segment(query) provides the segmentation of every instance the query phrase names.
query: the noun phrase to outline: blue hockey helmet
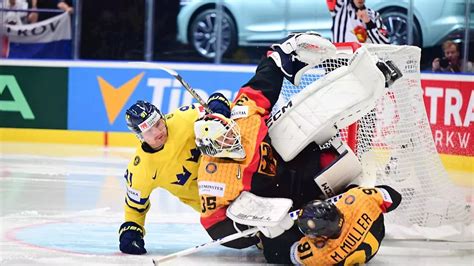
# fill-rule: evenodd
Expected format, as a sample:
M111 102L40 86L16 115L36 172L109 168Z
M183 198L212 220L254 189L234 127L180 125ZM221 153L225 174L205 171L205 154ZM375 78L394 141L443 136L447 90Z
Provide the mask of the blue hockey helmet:
M145 101L139 100L129 108L126 111L126 121L127 125L130 130L138 135L141 135L141 133L145 132L155 125L163 116L161 112L157 107L152 104Z

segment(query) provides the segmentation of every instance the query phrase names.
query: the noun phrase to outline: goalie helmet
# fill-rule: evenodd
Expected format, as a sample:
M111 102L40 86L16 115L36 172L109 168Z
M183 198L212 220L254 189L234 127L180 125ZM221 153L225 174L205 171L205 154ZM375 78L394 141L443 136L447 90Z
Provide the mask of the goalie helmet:
M157 107L152 104L145 101L139 100L129 108L126 111L126 122L129 129L140 137L142 133L146 132L148 130L154 126L163 116L161 112Z
M297 224L302 233L311 238L323 237L324 238L334 239L339 238L344 220L343 215L336 206L332 203L320 200L314 200L305 205L298 215Z
M239 128L237 124L234 120L227 118L220 114L214 113L212 114L208 114L195 122L194 129L196 140L196 144L202 153L209 156L223 158L240 159L244 159L246 155L241 143L241 137Z

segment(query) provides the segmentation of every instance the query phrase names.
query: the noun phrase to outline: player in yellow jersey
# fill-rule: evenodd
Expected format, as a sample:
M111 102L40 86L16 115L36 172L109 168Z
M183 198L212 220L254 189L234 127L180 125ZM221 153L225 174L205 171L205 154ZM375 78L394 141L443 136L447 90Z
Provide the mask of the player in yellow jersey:
M401 201L401 195L390 186L377 186L373 188L355 187L338 196L334 197L332 201L328 200L324 201L318 200L308 203L299 213L297 220L298 228L306 235L293 245L290 253L292 264L317 265L360 265L366 263L375 256L385 235L384 218L383 214L391 211L397 208Z
M159 187L165 189L175 196L182 202L190 206L197 211L201 211L197 188L197 174L200 156L200 152L196 147L194 134L192 129L195 121L204 115L204 109L199 105L184 106L173 112L164 116L153 104L143 101L138 101L126 111L126 120L128 128L137 135L141 142L127 168L124 176L126 180L125 213L125 221L121 226L119 231L120 237L120 250L125 253L134 254L141 254L146 253L143 237L145 233L144 227L146 215L150 208L149 196L153 190ZM208 105L211 110L223 113L230 112L229 103L221 100L222 94L217 93L209 96Z

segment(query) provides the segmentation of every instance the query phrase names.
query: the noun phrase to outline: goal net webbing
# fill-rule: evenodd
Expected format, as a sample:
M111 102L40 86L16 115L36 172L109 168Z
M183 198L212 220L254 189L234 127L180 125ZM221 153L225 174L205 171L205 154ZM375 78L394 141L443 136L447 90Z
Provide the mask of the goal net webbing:
M385 215L388 237L398 239L421 239L463 241L473 241L472 213L470 204L466 199L466 191L452 183L441 162L435 147L423 100L423 93L420 80L420 63L421 51L418 47L386 45L365 45L371 54L382 60L392 60L402 71L403 77L390 87L382 98L378 100L374 109L357 122L356 126L340 130L340 134L354 150L363 166L364 172L362 183L389 185L401 193L403 198L401 205L393 212ZM340 66L347 65L356 46L344 44L338 47L337 57L326 61L305 73L298 88L285 80L277 103L273 110L278 110L294 95L307 86Z

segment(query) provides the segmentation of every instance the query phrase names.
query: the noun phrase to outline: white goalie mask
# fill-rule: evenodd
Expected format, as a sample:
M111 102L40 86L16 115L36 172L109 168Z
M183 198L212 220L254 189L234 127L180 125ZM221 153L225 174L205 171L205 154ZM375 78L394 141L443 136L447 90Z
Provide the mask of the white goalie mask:
M241 141L240 129L235 121L220 114L209 114L195 122L194 127L196 145L203 154L214 157L235 159L240 160L244 159L246 156L245 151L242 146Z

